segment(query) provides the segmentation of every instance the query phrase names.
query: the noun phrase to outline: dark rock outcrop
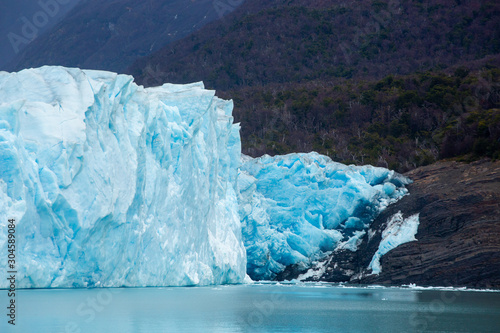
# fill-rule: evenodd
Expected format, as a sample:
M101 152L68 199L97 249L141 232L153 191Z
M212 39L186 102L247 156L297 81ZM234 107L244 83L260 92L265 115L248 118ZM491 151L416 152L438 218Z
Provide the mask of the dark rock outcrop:
M412 283L425 286L462 286L482 288L500 288L500 162L484 160L468 164L451 161L437 163L416 169L405 174L415 182L408 186L410 194L388 208L375 219L356 252L343 251L334 253L330 256L312 280L369 284L399 285ZM390 217L400 211L406 217L419 213L420 222L415 241L403 244L384 255L381 260L382 272L378 275L371 275L367 268L380 242L382 232L385 228ZM289 279L304 273L295 267L290 267L279 277Z

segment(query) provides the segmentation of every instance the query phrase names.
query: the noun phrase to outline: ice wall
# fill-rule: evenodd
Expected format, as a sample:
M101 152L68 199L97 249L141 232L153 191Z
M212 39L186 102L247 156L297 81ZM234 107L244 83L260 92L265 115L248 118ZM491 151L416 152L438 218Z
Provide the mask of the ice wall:
M310 267L312 262L319 259L334 249L343 248L355 251L360 240L376 215L389 204L398 200L408 192L404 186L410 180L388 169L369 166L348 166L334 162L328 157L315 153L271 157L267 155L256 159L245 157L238 182L239 186L240 215L243 226L243 236L247 253L247 273L254 279L272 279L288 265L296 264L301 265L303 269Z
M170 85L146 89L135 84L131 76L50 66L13 73L0 72L0 249L6 249L8 218L16 218L17 287L155 286L236 283L244 281L246 260L241 233L236 192L237 168L240 162L239 126L232 123L232 102L220 100L200 83L185 85ZM6 270L0 270L0 287L7 287Z

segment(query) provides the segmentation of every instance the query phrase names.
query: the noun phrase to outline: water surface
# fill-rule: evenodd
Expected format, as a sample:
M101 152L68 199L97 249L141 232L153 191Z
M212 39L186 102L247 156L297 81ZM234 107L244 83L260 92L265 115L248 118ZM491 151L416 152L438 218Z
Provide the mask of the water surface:
M312 332L495 332L500 332L500 292L424 290L393 288L349 288L324 284L318 285L294 285L256 284L250 285L180 288L83 289L59 290L20 290L16 298L17 308L16 327L8 326L5 313L0 324L0 332L121 332ZM1 301L7 305L6 291L1 289Z

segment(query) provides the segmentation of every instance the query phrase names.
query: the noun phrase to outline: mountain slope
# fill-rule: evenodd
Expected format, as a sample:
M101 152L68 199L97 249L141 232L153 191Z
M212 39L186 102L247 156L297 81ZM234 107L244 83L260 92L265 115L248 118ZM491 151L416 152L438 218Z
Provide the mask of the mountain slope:
M302 82L314 79L349 78L381 78L389 74L408 74L418 70L444 67L498 53L500 49L500 33L496 26L499 18L500 5L489 1L462 2L433 0L424 2L402 1L356 1L345 3L334 1L324 1L321 6L304 4L298 1L283 3L277 1L263 6L236 12L225 20L212 25L177 43L167 46L146 59L141 59L129 70L140 79L146 67L156 68L159 78L166 82L186 82L203 80L212 88L225 90L241 86L253 86L273 83Z
M6 0L0 0L0 70L5 70L10 69L9 64L16 61L16 58L21 51L35 39L40 37L62 19L80 0L44 0L40 1L24 0L18 0L14 1Z
M222 9L218 8L212 0L195 0L191 1L179 0L153 0L143 1L121 0L107 1L89 0L83 2L76 8L46 36L40 38L24 51L16 66L16 69L46 65L58 65L94 69L102 69L112 71L122 71L139 57L147 55L157 50L166 44L183 37L234 9L236 6L228 5Z
M403 172L442 158L468 155L467 160L481 156L500 157L500 109L498 69L500 62L500 31L495 27L500 18L500 4L487 1L465 2L431 0L419 2L405 1L356 1L352 2L324 1L311 4L301 1L259 1L247 2L223 20L215 22L182 40L171 44L150 56L139 60L128 70L144 85L156 85L166 82L182 83L201 80L224 96L235 100L235 119L242 123L243 152L251 156L316 151L343 163L370 164L387 167Z
M264 153L281 154L297 151L318 151L344 163L369 164L387 167L402 172L431 163L439 159L461 156L468 161L483 156L500 158L500 63L498 58L493 58L477 66L481 69L470 71L463 66L444 72L425 72L402 76L388 76L381 80L355 82L348 80L329 82L318 80L304 83L270 84L263 87L251 87L232 90L222 96L234 98L236 104L235 118L242 123L243 150L246 154L259 155Z

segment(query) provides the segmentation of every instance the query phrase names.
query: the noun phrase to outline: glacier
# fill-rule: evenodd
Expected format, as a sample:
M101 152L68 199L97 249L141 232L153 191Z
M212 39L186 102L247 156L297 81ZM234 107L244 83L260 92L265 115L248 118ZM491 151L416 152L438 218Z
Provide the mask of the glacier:
M289 265L298 265L303 269L309 268L333 250L344 249L355 251L371 222L382 210L408 193L405 185L411 181L399 174L384 168L369 166L348 166L334 162L328 157L313 152L271 157L266 155L259 158L244 157L238 180L239 192L239 206L243 237L247 253L247 272L253 280L272 280Z
M17 288L133 287L201 285L243 283L250 277L256 280L273 279L289 265L309 267L335 249L355 251L374 217L387 206L407 194L408 179L390 170L369 166L345 166L317 153L303 153L255 158L242 155L239 128L232 116L233 102L219 99L212 90L206 90L201 82L183 85L167 84L160 87L146 88L135 84L132 77L109 72L45 66L16 73L0 72L0 248L7 249L9 219L15 219ZM7 270L0 272L0 288L7 288Z
M48 288L189 285L241 283L246 275L246 256L242 240L236 191L241 152L239 126L233 123L231 102L217 98L214 91L205 90L202 83L183 85L166 84L160 87L146 89L135 84L132 77L108 72L54 67L44 67L13 73L0 72L0 229L0 248L7 249L7 219L15 219L17 288ZM0 288L7 287L6 270L0 270Z

